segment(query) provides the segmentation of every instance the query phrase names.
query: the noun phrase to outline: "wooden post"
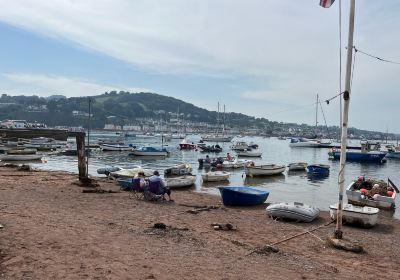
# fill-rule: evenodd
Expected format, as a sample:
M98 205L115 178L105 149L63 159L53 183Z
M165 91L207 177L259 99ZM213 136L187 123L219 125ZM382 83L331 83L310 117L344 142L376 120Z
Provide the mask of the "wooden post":
M80 181L87 180L88 176L86 165L86 161L85 142L85 133L77 133L76 136L77 152L78 156L78 163L79 179Z

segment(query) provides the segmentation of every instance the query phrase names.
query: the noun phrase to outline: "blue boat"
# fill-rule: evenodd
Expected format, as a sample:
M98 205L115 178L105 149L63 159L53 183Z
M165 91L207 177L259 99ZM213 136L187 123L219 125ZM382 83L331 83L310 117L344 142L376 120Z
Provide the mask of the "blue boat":
M351 161L372 162L383 162L384 157L386 156L386 152L374 151L365 152L361 151L346 151L346 161ZM340 151L336 151L332 152L332 154L333 159L335 159L339 160L340 158Z
M132 179L117 179L117 182L121 189L127 191L129 191L131 189L132 185Z
M140 147L140 148L135 150L131 153L128 155L141 156L168 156L169 153L166 148L161 147L147 146L143 146L145 147Z
M236 187L230 186L228 187L220 187L219 190L221 194L223 203L224 205L235 206L248 206L261 204L265 202L268 197L269 192L253 188L247 187Z
M330 171L330 167L329 165L321 164L316 164L312 165L308 165L307 167L307 171L310 175L314 175L321 176L328 175Z

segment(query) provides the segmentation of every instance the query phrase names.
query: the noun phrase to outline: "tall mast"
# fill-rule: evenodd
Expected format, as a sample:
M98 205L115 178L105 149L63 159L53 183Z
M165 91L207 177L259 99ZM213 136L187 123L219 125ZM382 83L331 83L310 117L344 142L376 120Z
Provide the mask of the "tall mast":
M319 98L317 93L316 97L317 95L316 102L316 112L315 127L315 133L317 137L318 129L317 131L318 125L318 108Z
M224 103L224 108L223 121L223 135L225 132L225 105Z
M217 113L218 111L217 116L217 133L218 135L219 125L219 120L220 122L219 113L219 107L220 109L219 100L218 102L218 107L217 111L218 109Z
M341 144L340 161L339 184L339 199L337 215L337 221L335 230L334 237L338 239L342 239L343 232L342 231L342 221L343 199L344 186L345 174L344 175L345 169L347 141L348 116L350 99L350 92L351 72L353 49L354 20L355 8L355 0L350 0L349 27L348 38L347 53L346 72L345 85L345 89L343 93L343 102L344 100L343 108Z

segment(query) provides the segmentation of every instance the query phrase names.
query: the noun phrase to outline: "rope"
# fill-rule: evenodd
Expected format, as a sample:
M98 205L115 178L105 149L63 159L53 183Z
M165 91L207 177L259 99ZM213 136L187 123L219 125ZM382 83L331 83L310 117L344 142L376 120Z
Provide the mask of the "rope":
M375 59L380 60L378 61L389 63L396 64L400 65L400 62L395 61L381 58L377 56L367 53L358 49L354 46L353 47L356 52L360 52L360 53Z

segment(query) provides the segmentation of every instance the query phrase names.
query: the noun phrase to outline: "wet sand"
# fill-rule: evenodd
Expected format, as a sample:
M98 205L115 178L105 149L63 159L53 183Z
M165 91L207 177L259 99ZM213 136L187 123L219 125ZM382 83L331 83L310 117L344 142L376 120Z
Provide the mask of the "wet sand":
M219 197L188 191L173 191L174 202L153 203L130 198L127 192L107 193L82 193L83 187L76 185L77 175L61 172L19 171L14 168L0 167L0 224L4 226L0 231L0 279L400 279L400 222L389 217L381 216L378 225L371 229L344 226L344 237L358 240L367 252L359 254L337 250L328 246L324 239L333 234L334 224L323 226L330 221L328 213L322 213L320 218L310 224L275 221L266 216L265 207L237 208L222 206ZM305 234L275 246L280 252L257 251L256 249L319 226L323 227L309 234ZM119 191L114 181L98 180L101 189ZM212 223L231 224L237 229L232 231L214 230ZM196 211L194 206L217 206L207 211ZM153 229L155 222L167 225L166 229Z

